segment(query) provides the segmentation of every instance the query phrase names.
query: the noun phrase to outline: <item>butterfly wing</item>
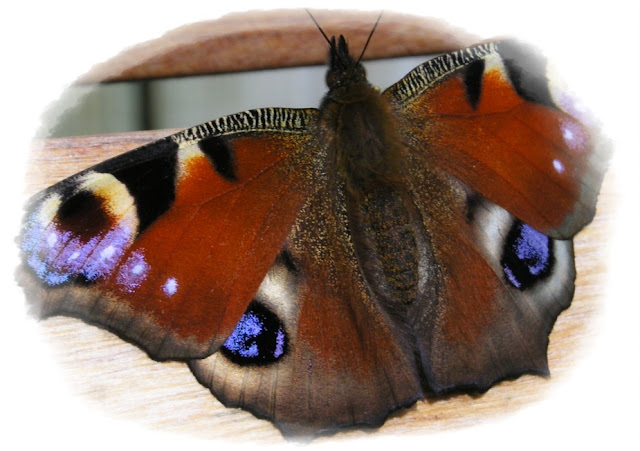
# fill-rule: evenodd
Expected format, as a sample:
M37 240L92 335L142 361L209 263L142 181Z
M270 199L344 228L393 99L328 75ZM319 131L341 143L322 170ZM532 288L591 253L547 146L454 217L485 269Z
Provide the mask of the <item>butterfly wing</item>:
M311 191L312 181L304 180L305 168L311 161L312 138L308 129L318 113L314 110L263 109L242 113L197 126L104 162L65 180L36 196L27 214L21 239L24 262L19 277L36 311L42 316L65 314L75 316L110 329L141 347L156 359L205 357L217 349L231 332L247 307L287 236L299 209Z
M591 220L604 170L605 151L597 147L594 133L559 104L556 93L547 83L544 60L525 46L509 41L483 44L439 57L421 65L385 93L398 119L399 130L411 152L411 159L408 191L415 206L433 264L426 277L427 293L410 307L408 314L429 385L436 393L467 386L485 390L495 381L529 372L547 374L547 337L558 315L572 300L575 274L572 242L553 239L571 237Z
M607 148L590 125L586 113L581 113L572 101L547 79L547 62L537 51L515 41L506 40L482 44L438 57L419 66L384 93L395 108L403 135L413 148L423 149L424 164L440 167L536 229L554 238L565 239L571 237L593 218L596 200L606 166Z

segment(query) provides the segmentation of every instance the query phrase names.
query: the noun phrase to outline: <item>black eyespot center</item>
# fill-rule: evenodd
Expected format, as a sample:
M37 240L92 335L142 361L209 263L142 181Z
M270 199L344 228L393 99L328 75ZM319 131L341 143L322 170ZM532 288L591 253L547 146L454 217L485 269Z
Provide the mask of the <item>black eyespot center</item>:
M98 197L89 191L82 190L76 193L62 203L56 214L55 221L61 229L73 232L75 236L86 242L109 229L114 220L109 214L104 205L104 200Z

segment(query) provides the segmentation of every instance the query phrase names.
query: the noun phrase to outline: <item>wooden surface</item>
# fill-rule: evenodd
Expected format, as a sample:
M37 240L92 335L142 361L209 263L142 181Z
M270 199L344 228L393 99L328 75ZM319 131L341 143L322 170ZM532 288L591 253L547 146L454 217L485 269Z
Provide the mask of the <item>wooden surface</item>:
M63 369L70 387L83 399L111 416L147 426L153 430L182 433L195 437L256 440L262 443L281 443L283 437L269 422L257 419L247 412L223 407L191 374L186 365L177 362L159 363L152 361L140 350L105 331L74 319L59 317L40 322L42 333ZM521 408L544 398L552 388L560 386L576 364L587 352L594 333L592 326L602 306L606 272L605 257L607 246L606 233L611 224L616 196L612 173L608 173L600 196L597 217L575 240L578 277L575 297L571 307L560 316L552 333L549 354L551 378L528 376L498 384L482 396L459 395L441 399L431 399L396 414L375 433L381 436L421 434L464 427L512 414ZM302 34L316 43L312 52L298 40L282 39L283 21L272 29L264 28L275 16L259 15L250 21L228 18L230 28L241 26L244 42L252 42L249 53L263 54L253 46L271 33L274 37L266 47L277 49L289 42L294 42L287 52L277 52L272 62L250 61L236 56L238 51L247 52L246 45L215 35L217 28L207 24L179 30L166 36L164 41L149 43L125 52L108 65L101 65L81 80L152 77L314 63L324 61L326 48L302 12L295 21L308 24ZM166 135L169 130L118 135L59 139L35 143L27 179L27 191L33 193L65 177L114 155ZM378 53L374 44L367 55L374 57L445 50L472 42L469 36L427 23L428 33L412 33L416 28L405 27L413 36L423 35L430 45L435 43L438 48L399 44L410 35L397 30L386 31L383 22L374 42L386 43L390 50ZM337 18L345 19L344 14L324 16L314 13L329 33L338 32L348 34L354 48L359 48L376 15L367 16L362 25L352 28L353 18L335 24L340 30L335 32L328 23ZM369 435L370 431L355 430L316 440L322 442ZM222 42L232 51L226 53L212 52L212 46ZM178 65L173 58L185 49L191 49ZM260 38L255 36L256 23L262 24ZM203 55L217 55L203 62ZM304 48L302 52L291 52L296 48Z

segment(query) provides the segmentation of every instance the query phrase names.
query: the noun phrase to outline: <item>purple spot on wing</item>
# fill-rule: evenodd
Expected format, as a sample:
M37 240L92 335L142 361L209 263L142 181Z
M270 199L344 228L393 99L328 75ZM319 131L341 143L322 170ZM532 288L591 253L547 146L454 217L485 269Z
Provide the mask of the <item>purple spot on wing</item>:
M231 351L237 353L243 357L258 357L258 347L256 341L251 339L259 336L262 333L263 323L254 313L250 312L244 314L229 337L223 345Z
M281 327L280 329L279 327L276 338L276 348L274 352L274 357L279 358L284 352L285 340L285 336L284 332Z
M549 257L549 238L543 234L537 231L525 223L521 230L521 236L516 241L514 245L516 253L519 259L526 262L532 275L539 275L546 267Z
M116 281L118 285L122 286L127 292L133 292L139 287L146 278L150 267L146 261L142 252L136 251L131 254L119 269Z
M241 365L265 365L276 361L286 354L287 348L287 336L279 318L265 306L254 301L243 315L234 329L221 348L221 352L234 363Z
M37 219L37 215L33 215L27 223L27 227L23 235L21 248L26 256L26 262L40 279L48 285L58 285L67 281L72 277L83 276L87 281L92 281L111 273L116 266L125 249L129 246L132 236L132 231L127 227L117 227L104 234L97 235L88 240L84 240L69 231L59 230L57 225L53 221L45 226Z
M511 269L512 268L506 267L505 266L504 271L507 276L509 280L516 288L520 288L521 284L515 276Z
M534 229L530 226L518 221L514 225L507 236L501 260L501 264L507 281L516 288L523 290L530 287L537 281L546 277L550 274L553 263L553 242L550 238Z

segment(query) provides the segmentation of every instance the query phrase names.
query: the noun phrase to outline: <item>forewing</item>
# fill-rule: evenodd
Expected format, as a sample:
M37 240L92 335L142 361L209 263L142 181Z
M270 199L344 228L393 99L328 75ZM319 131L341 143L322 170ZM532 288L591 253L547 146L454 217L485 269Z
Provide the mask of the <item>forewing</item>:
M156 359L205 357L215 351L232 331L251 300L289 233L297 214L313 187L313 181L305 178L313 153L312 137L308 130L316 117L316 110L263 109L246 112L201 125L134 150L75 175L46 190L33 199L25 220L21 240L23 259L19 279L36 311L43 316L67 314L101 325L134 342Z
M606 166L608 150L586 113L582 113L570 99L547 79L547 61L535 50L515 41L507 40L483 44L434 58L415 69L385 93L394 108L400 130L411 150L423 158L423 164L441 168L465 183L476 191L543 233L556 238L570 238L593 218L596 200Z

